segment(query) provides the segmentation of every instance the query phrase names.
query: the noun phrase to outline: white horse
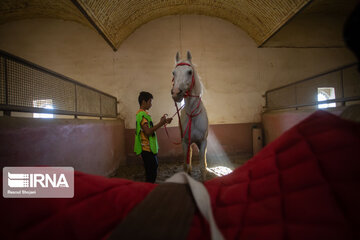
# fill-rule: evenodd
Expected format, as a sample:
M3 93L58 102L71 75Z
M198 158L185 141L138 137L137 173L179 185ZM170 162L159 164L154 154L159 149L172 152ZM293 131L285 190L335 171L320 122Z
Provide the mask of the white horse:
M207 165L206 158L207 145L208 127L208 119L206 110L201 100L202 90L202 84L198 77L195 69L191 61L191 55L189 51L187 53L187 60L181 60L178 52L176 55L176 65L173 71L173 87L171 91L172 97L175 102L181 102L185 97L185 108L181 111L180 130L182 134L182 145L185 156L184 171L190 174L192 169L191 165L192 151L191 146L194 142L199 149L200 161L200 168L203 181L206 177L206 169Z

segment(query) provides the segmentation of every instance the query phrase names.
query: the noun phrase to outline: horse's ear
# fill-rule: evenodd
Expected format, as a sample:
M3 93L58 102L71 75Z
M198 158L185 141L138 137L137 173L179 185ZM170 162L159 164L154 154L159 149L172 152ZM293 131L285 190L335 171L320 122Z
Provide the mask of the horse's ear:
M190 51L187 51L187 59L190 63L192 58Z
M180 56L178 51L176 54L175 61L176 59L176 63L178 63L180 60Z

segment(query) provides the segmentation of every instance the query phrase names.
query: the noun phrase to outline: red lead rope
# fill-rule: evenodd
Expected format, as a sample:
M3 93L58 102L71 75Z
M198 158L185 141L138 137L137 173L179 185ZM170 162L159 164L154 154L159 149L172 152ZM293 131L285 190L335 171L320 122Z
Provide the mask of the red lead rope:
M177 110L174 115L170 118L173 118L177 113L180 127L181 139L183 139L182 128L181 124L179 111L186 105L182 105L180 108L180 110L178 107L175 101L174 102ZM182 143L180 142L174 142L170 140L170 138L166 125L168 124L165 124L164 127L167 135L169 139L174 145L178 145Z
M195 81L194 74L193 72L192 78L192 82L190 87L188 91L186 91L184 98L191 97L195 97L199 98L198 104L197 105L192 111L190 114L187 113L189 120L185 129L182 133L182 128L179 111L185 106L183 105L179 110L175 101L175 105L177 110L175 114L171 117L174 117L177 113L179 122L181 138L182 140L188 128L188 141L187 154L187 158L186 163L189 164L190 160L190 155L191 137L191 133L192 119L197 116L201 113L201 109L198 113L194 114L195 111L200 108L199 107L201 102L201 97L192 95L190 93L192 89L195 85ZM186 63L180 63L176 65L177 66L186 65L192 67L190 64ZM164 127L167 135L170 140L170 138L167 129L165 124L165 126ZM181 142L171 142L176 145L177 145L181 144ZM172 81L174 82L174 78Z
M201 109L197 114L194 114L194 111L199 108L201 100L200 96L199 99L197 107L192 111L190 115L188 113L189 120L186 128L184 132L184 135L188 127L189 128L188 133L188 141L187 154L187 158L186 163L189 164L190 160L190 155L191 139L191 133L192 119L197 116L201 113Z

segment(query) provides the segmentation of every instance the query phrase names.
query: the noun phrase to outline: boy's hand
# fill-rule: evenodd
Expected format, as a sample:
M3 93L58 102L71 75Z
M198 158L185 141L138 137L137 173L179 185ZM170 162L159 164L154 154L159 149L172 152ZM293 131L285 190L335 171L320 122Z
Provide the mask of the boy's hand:
M160 120L161 125L163 125L167 123L166 115L163 115Z
M170 124L172 120L172 118L167 118L166 121L167 124Z

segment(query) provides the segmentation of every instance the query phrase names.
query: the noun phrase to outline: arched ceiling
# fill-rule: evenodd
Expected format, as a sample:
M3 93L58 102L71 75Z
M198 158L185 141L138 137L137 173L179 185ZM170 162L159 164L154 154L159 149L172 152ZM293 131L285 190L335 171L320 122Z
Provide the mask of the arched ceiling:
M3 24L7 22L25 19L36 18L55 18L77 22L87 26L92 27L88 20L86 18L77 8L70 0L0 0L0 24Z
M84 14L88 16L109 41L116 50L119 47L122 41L128 37L133 31L145 23L157 18L168 15L183 14L198 14L222 18L238 26L249 34L259 46L265 41L295 14L312 0L166 0L141 0L135 1L121 0L117 1L101 0L74 0L73 2L81 9Z
M21 19L34 18L57 18L65 20L75 21L87 26L94 27L104 38L114 50L118 49L122 42L138 28L144 24L152 20L163 16L185 14L196 14L216 17L224 19L243 29L260 47L294 16L310 2L324 2L321 0L15 0L0 0L0 24ZM327 2L340 1L338 0L328 0ZM332 6L329 11L335 11Z
M303 9L303 10L290 20L275 34L264 43L263 42L262 47L275 47L306 48L310 47L315 48L333 48L346 47L343 38L343 29L345 21L358 4L360 3L359 0L314 0Z

